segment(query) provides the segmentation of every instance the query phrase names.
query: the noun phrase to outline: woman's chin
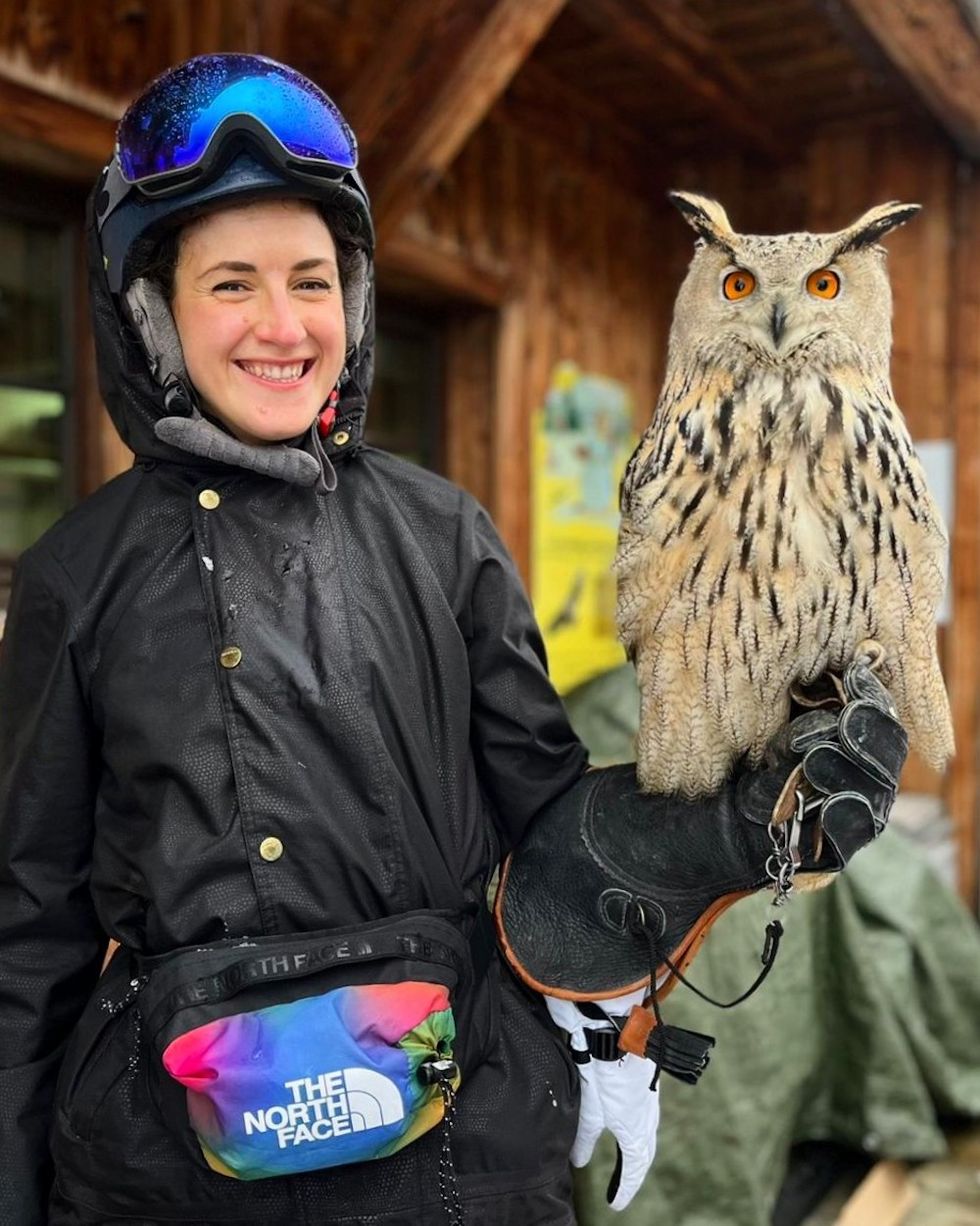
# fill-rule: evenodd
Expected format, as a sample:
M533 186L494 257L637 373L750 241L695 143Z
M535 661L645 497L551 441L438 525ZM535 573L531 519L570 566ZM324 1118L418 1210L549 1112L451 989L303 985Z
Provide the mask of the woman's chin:
M297 439L307 432L316 416L316 409L307 413L292 412L285 419L280 412L276 421L267 421L258 416L242 417L229 415L211 410L212 414L217 417L239 442L254 446L261 446L277 444Z

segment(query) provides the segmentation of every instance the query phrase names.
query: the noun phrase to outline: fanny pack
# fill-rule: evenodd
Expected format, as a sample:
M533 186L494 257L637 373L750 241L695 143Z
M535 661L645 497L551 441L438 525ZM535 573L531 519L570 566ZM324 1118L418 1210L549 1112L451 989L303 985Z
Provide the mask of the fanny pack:
M466 918L426 910L348 929L225 941L140 960L139 1010L164 1117L180 1131L190 1124L209 1168L223 1175L247 1181L381 1158L399 1150L443 1121L461 1081L453 1003L458 989L484 972L492 949L492 930L485 912Z

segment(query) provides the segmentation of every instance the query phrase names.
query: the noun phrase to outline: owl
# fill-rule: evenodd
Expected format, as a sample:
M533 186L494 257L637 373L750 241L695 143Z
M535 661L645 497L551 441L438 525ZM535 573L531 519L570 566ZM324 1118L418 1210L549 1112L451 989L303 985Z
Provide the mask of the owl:
M694 797L716 791L742 755L753 766L789 715L791 687L847 665L864 639L875 639L885 650L879 674L891 691L912 743L932 766L941 769L953 750L951 718L936 650L935 611L945 586L948 540L890 384L891 295L880 238L918 212L919 205L891 203L872 208L845 229L829 234L744 235L735 232L719 202L677 191L670 198L698 234L694 257L676 298L663 387L652 418L626 468L621 491L621 524L616 557L618 633L635 665L642 700L636 772L644 790Z

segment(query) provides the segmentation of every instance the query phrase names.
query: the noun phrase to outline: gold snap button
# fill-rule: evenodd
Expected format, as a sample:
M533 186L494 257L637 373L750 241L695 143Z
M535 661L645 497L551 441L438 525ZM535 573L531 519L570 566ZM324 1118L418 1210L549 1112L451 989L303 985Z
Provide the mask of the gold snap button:
M199 492L198 497L198 502L204 509L213 510L219 506L221 501L220 496L216 491L210 489L206 489Z
M242 659L242 650L236 646L231 646L222 650L219 658L222 666L227 669L232 669L238 666Z
M336 432L330 436L330 441L337 446L343 446L350 440L350 434L346 431L341 430Z
M263 839L259 847L260 856L267 862L272 862L277 860L282 856L284 849L282 841L276 837L268 837Z

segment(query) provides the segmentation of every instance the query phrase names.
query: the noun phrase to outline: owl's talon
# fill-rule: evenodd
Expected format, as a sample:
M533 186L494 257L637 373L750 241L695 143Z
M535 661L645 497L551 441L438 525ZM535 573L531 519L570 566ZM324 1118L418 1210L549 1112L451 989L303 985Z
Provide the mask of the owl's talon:
M859 642L855 652L855 663L863 663L867 667L876 672L883 666L886 658L886 653L881 643L871 637Z

